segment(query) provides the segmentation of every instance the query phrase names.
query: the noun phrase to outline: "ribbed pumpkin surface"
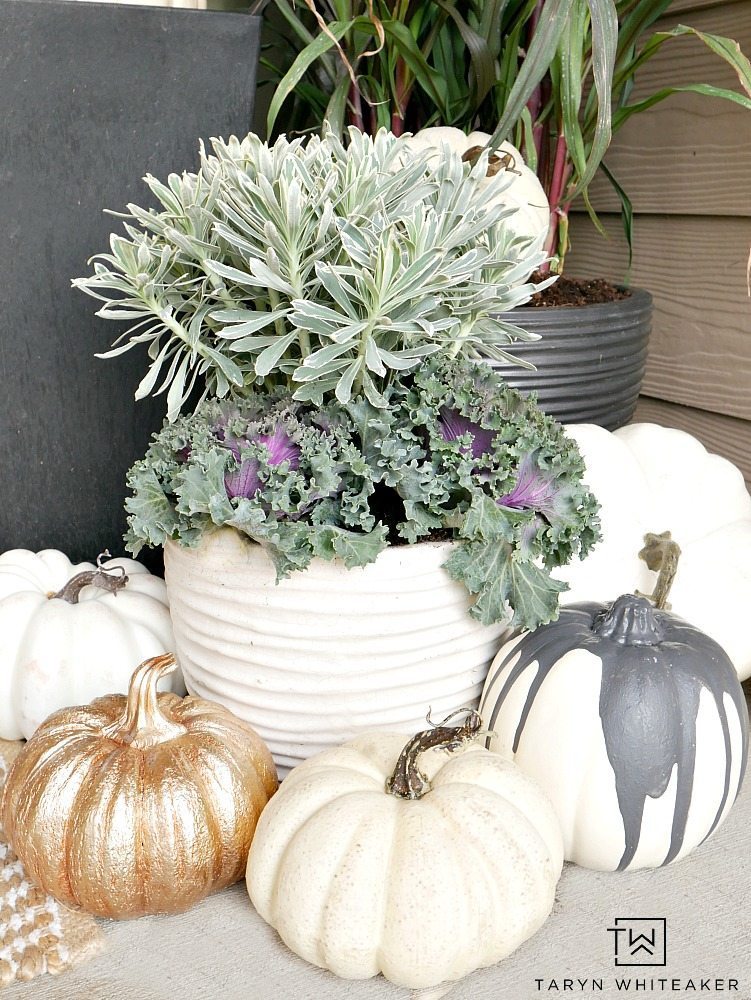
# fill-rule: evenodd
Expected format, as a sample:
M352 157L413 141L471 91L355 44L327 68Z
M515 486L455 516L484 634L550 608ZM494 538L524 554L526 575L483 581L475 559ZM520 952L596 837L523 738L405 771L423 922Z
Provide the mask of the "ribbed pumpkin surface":
M347 571L342 563L314 560L310 567L276 584L274 567L262 548L229 529L221 529L208 536L197 550L170 543L165 548L165 570L178 655L189 691L220 702L250 723L269 745L278 766L285 769L364 730L379 728L408 732L423 728L427 709L439 720L459 707L477 704L488 666L507 631L503 626L484 627L468 615L470 597L442 568L452 549L450 541L389 548L372 565Z

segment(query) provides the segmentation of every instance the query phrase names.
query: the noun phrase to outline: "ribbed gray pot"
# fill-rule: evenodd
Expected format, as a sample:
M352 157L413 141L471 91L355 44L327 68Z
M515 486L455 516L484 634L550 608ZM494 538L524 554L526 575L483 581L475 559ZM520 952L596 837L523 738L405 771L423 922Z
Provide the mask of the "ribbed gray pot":
M542 337L539 341L513 344L509 349L511 353L535 365L537 370L531 371L518 366L489 362L509 384L526 394L535 390L541 409L563 423L595 423L612 431L628 423L633 417L645 369L652 316L652 296L643 289L632 289L630 296L610 303L562 307L521 307L504 315L509 321Z

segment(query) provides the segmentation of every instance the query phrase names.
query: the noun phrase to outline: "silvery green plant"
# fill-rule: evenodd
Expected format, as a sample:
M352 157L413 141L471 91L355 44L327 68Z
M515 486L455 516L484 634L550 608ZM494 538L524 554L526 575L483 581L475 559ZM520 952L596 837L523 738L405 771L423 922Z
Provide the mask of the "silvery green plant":
M382 129L372 138L352 128L346 145L333 134L290 142L283 136L270 146L253 134L244 139L212 140L210 154L202 146L199 171L170 176L166 184L150 176L145 179L160 208L153 210L129 204L122 235L111 236L110 251L95 258L92 275L74 280L74 285L102 302L98 316L131 324L104 358L146 344L150 363L135 397L167 392L167 419L175 420L195 390L220 399L244 387L283 387L297 401L346 403L359 393L376 409L387 406L388 388L395 375L415 370L424 359L441 351L450 357L509 359L508 345L531 336L497 315L527 301L537 289L526 279L546 258L541 246L518 240L505 222L512 211L499 205L494 188L481 186L487 172L487 152L472 166L451 153L429 171L426 154L408 150L403 141Z

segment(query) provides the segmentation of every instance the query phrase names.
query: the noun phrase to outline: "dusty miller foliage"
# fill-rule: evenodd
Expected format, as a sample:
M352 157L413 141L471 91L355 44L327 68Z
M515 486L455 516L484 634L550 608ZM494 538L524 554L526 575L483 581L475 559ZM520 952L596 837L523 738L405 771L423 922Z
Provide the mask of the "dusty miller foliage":
M499 186L480 187L487 173L487 152L471 167L447 148L439 166L427 169L428 153L415 153L385 130L373 139L352 128L346 147L334 135L289 141L283 136L270 147L253 134L244 139L212 140L212 154L202 148L199 172L170 176L166 185L151 176L146 178L159 210L129 205L122 235L111 236L110 252L94 258L94 273L73 284L102 302L98 316L131 324L104 357L112 357L140 344L147 345L150 364L135 396L166 392L168 418L174 421L197 385L216 398L250 385L285 386L297 400L321 403L333 397L343 404L360 392L376 407L385 406L385 389L395 374L416 369L424 358L443 350L455 356L508 359L507 344L531 336L496 315L528 300L535 288L525 280L545 259L541 247L518 240L504 222L513 210L492 203Z
M399 374L388 387L389 407L379 409L360 393L343 405L335 400L320 407L295 399L283 389L270 394L247 391L230 402L205 401L194 414L167 424L129 476L129 547L136 553L143 543L160 544L171 538L193 546L214 526L231 525L265 547L274 561L280 578L307 565L313 557L341 558L348 567L370 564L388 544L413 543L441 532L462 540L445 566L476 598L471 613L485 624L501 621L532 628L557 616L558 595L566 586L552 579L549 570L587 552L597 536L597 504L582 482L583 464L578 450L554 421L507 386L486 365L442 357L428 358L416 373ZM252 474L253 495L229 497L229 485L242 469Z

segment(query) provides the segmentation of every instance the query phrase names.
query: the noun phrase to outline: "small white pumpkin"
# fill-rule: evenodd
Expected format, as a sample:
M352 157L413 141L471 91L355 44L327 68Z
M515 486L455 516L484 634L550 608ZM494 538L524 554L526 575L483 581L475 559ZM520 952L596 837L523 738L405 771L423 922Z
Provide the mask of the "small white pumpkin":
M508 226L519 236L542 244L548 232L550 220L549 204L544 190L536 174L525 163L519 150L508 142L502 142L495 151L495 162L500 168L496 174L487 177L486 186L495 185L498 189L497 201L506 206L516 208L516 213L508 219ZM486 147L491 137L489 133L475 131L468 135L458 128L442 126L423 129L403 140L416 151L435 150L434 161L439 161L442 147L447 147L462 156L475 147Z
M164 582L134 560L121 558L74 565L62 552L47 549L38 553L16 548L0 555L0 739L28 738L45 718L60 708L81 704L108 693L127 691L133 664L175 648ZM171 690L183 690L180 676L171 681Z
M594 425L569 425L565 430L578 444L586 464L585 481L601 504L602 539L584 561L575 560L553 574L571 586L561 599L567 604L585 601L611 601L635 588L644 593L652 593L656 577L637 556L645 533L669 531L682 550L680 571L671 590L671 610L714 638L729 656L742 680L751 676L751 633L747 619L751 598L751 500L740 471L726 459L708 452L698 440L686 432L646 423L629 425L613 433Z
M250 898L261 916L276 929L288 948L308 961L347 979L365 979L380 973L398 985L414 989L433 987L503 959L539 928L551 911L562 866L562 837L550 805L538 788L512 763L472 742L482 723L474 711L462 727L438 726L412 738L381 732L365 734L338 748L327 750L293 770L260 818L248 861L247 882Z

